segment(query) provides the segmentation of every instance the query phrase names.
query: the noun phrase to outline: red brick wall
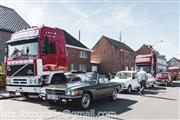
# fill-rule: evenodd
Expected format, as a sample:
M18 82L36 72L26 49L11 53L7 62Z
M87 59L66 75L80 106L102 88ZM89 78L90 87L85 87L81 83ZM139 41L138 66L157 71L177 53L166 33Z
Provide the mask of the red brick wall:
M151 54L151 50L147 45L143 45L136 53L139 55L147 54Z
M132 54L122 51L120 51L120 49L111 44L109 41L102 37L98 43L97 43L93 49L92 56L91 55L91 60L94 61L101 63L100 64L99 68L100 72L109 73L107 72L116 73L117 71L124 70L125 70L126 65L130 70L132 66L133 67L134 67L135 55L134 53ZM126 57L124 56L128 56L127 59L125 59Z
M68 69L70 72L71 68L71 64L76 64L76 67L78 71L79 69L79 65L81 64L86 65L87 71L91 71L91 67L90 60L91 52L89 51L87 51L87 58L80 58L80 56L79 55L81 50L79 49L68 47L67 46L68 56Z

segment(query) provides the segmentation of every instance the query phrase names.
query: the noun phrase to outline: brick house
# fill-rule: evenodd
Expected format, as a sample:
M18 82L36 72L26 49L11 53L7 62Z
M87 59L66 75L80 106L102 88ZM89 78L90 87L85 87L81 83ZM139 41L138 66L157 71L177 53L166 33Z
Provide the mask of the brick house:
M29 28L30 27L28 23L20 16L18 14L15 10L7 7L3 6L0 5L0 15L1 13L0 18L0 63L1 63L4 56L4 50L5 46L4 43L8 40L10 39L12 32L13 34L16 30L17 31L21 30L25 28Z
M73 71L82 72L91 71L91 65L90 60L91 54L91 50L89 49L79 41L75 38L65 31L64 32L66 42L66 46L68 53L68 69L69 71Z
M116 73L117 71L129 69L130 71L133 67L134 69L135 58L136 54L133 49L130 48L130 47L123 43L119 41L114 40L105 36L102 36L98 42L95 45L92 49L92 52L91 61L98 63L99 63L99 72L108 73Z

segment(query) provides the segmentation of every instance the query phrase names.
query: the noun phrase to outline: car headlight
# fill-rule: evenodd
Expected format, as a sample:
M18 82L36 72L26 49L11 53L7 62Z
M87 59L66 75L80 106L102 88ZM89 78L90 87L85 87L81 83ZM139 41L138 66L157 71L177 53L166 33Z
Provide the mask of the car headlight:
M125 88L125 83L120 84L122 85L122 88Z
M83 93L82 92L81 90L74 90L70 91L66 91L66 95L71 96L79 96Z

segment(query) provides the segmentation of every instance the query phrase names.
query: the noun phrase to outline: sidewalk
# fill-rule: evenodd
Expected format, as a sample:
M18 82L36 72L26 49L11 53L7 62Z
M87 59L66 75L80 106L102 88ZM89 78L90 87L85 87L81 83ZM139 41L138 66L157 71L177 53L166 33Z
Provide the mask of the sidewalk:
M5 99L13 98L20 97L20 95L13 96L9 96L9 93L4 89L6 88L0 88L0 100Z

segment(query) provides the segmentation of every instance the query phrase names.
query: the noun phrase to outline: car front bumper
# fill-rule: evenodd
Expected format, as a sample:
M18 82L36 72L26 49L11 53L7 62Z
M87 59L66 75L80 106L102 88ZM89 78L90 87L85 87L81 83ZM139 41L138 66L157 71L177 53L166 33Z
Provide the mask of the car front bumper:
M77 102L81 100L82 96L71 96L61 95L47 94L45 96L46 100L53 101L62 102L66 103L73 102Z

